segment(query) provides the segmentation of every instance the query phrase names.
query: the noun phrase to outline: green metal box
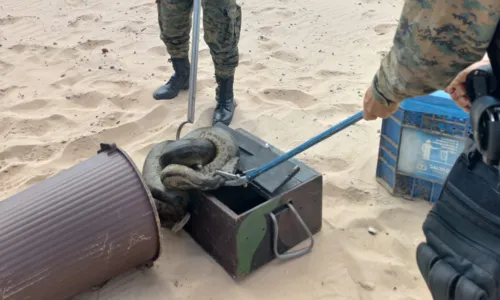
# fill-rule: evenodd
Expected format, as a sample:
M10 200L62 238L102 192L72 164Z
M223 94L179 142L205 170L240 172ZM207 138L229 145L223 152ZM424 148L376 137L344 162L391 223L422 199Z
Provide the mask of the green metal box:
M261 175L253 182L246 187L225 187L213 192L197 193L191 210L191 218L185 229L202 248L206 251L235 279L242 279L260 267L277 258L286 259L309 252L313 245L313 235L321 230L322 222L322 175L296 159L292 159ZM229 131L237 141L241 149L239 169L240 172L259 167L284 153L242 129L233 130L224 125L218 124L217 126ZM304 248L287 253L291 248L310 238L310 244Z

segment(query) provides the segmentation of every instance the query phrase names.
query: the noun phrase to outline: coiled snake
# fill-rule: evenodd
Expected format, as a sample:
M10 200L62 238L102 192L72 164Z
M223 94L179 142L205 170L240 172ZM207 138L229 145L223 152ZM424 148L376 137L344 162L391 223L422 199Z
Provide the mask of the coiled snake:
M229 132L217 127L204 127L193 130L180 139L174 141L170 140L159 143L153 147L146 157L143 168L143 177L155 201L162 227L170 228L174 231L180 230L189 219L190 190L204 191L218 189L224 182L224 178L214 172L218 170L235 174L239 160L239 148L235 140Z

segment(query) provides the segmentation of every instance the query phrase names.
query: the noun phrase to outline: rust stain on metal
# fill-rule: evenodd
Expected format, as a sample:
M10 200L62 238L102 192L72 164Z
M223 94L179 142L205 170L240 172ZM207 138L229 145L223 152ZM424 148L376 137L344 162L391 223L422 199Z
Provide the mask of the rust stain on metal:
M151 195L135 165L124 151L112 145L103 145L102 150L96 155L3 201L0 201L0 300L66 300L102 284L116 276L129 270L144 265L149 265L159 257L161 251L159 219Z

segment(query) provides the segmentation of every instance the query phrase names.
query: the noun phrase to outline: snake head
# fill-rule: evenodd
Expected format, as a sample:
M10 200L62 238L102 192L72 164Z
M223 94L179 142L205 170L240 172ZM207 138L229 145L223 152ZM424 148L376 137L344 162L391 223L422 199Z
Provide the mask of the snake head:
M197 190L204 191L217 189L224 183L225 179L215 172L207 174L182 165L168 165L161 173L161 180L163 184L167 189L184 190Z

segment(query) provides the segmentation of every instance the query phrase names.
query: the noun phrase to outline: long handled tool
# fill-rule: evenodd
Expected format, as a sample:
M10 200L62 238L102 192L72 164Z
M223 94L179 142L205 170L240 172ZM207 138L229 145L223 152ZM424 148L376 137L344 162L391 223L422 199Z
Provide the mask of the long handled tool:
M245 185L260 175L276 167L282 163L292 158L298 154L326 139L361 120L364 112L360 111L327 130L321 133L295 148L260 167L252 170L242 176L220 171L217 171L217 173L229 179L225 184L227 186L240 186Z
M192 34L191 61L189 83L188 106L188 111L187 120L182 123L177 130L176 137L177 141L180 137L180 134L182 129L185 124L189 123L194 124L195 110L196 87L197 75L198 64L199 42L200 21L201 5L201 0L193 0L193 11L194 9L193 17Z
M189 81L188 108L187 120L185 121L178 127L176 135L176 140L180 140L180 134L182 129L185 124L189 123L194 124L195 110L196 84L197 80L198 59L199 47L199 40L200 20L201 4L201 0L193 0L193 11L192 38L190 74ZM190 219L190 213L187 213L183 218L173 226L172 231L177 232L181 230Z

